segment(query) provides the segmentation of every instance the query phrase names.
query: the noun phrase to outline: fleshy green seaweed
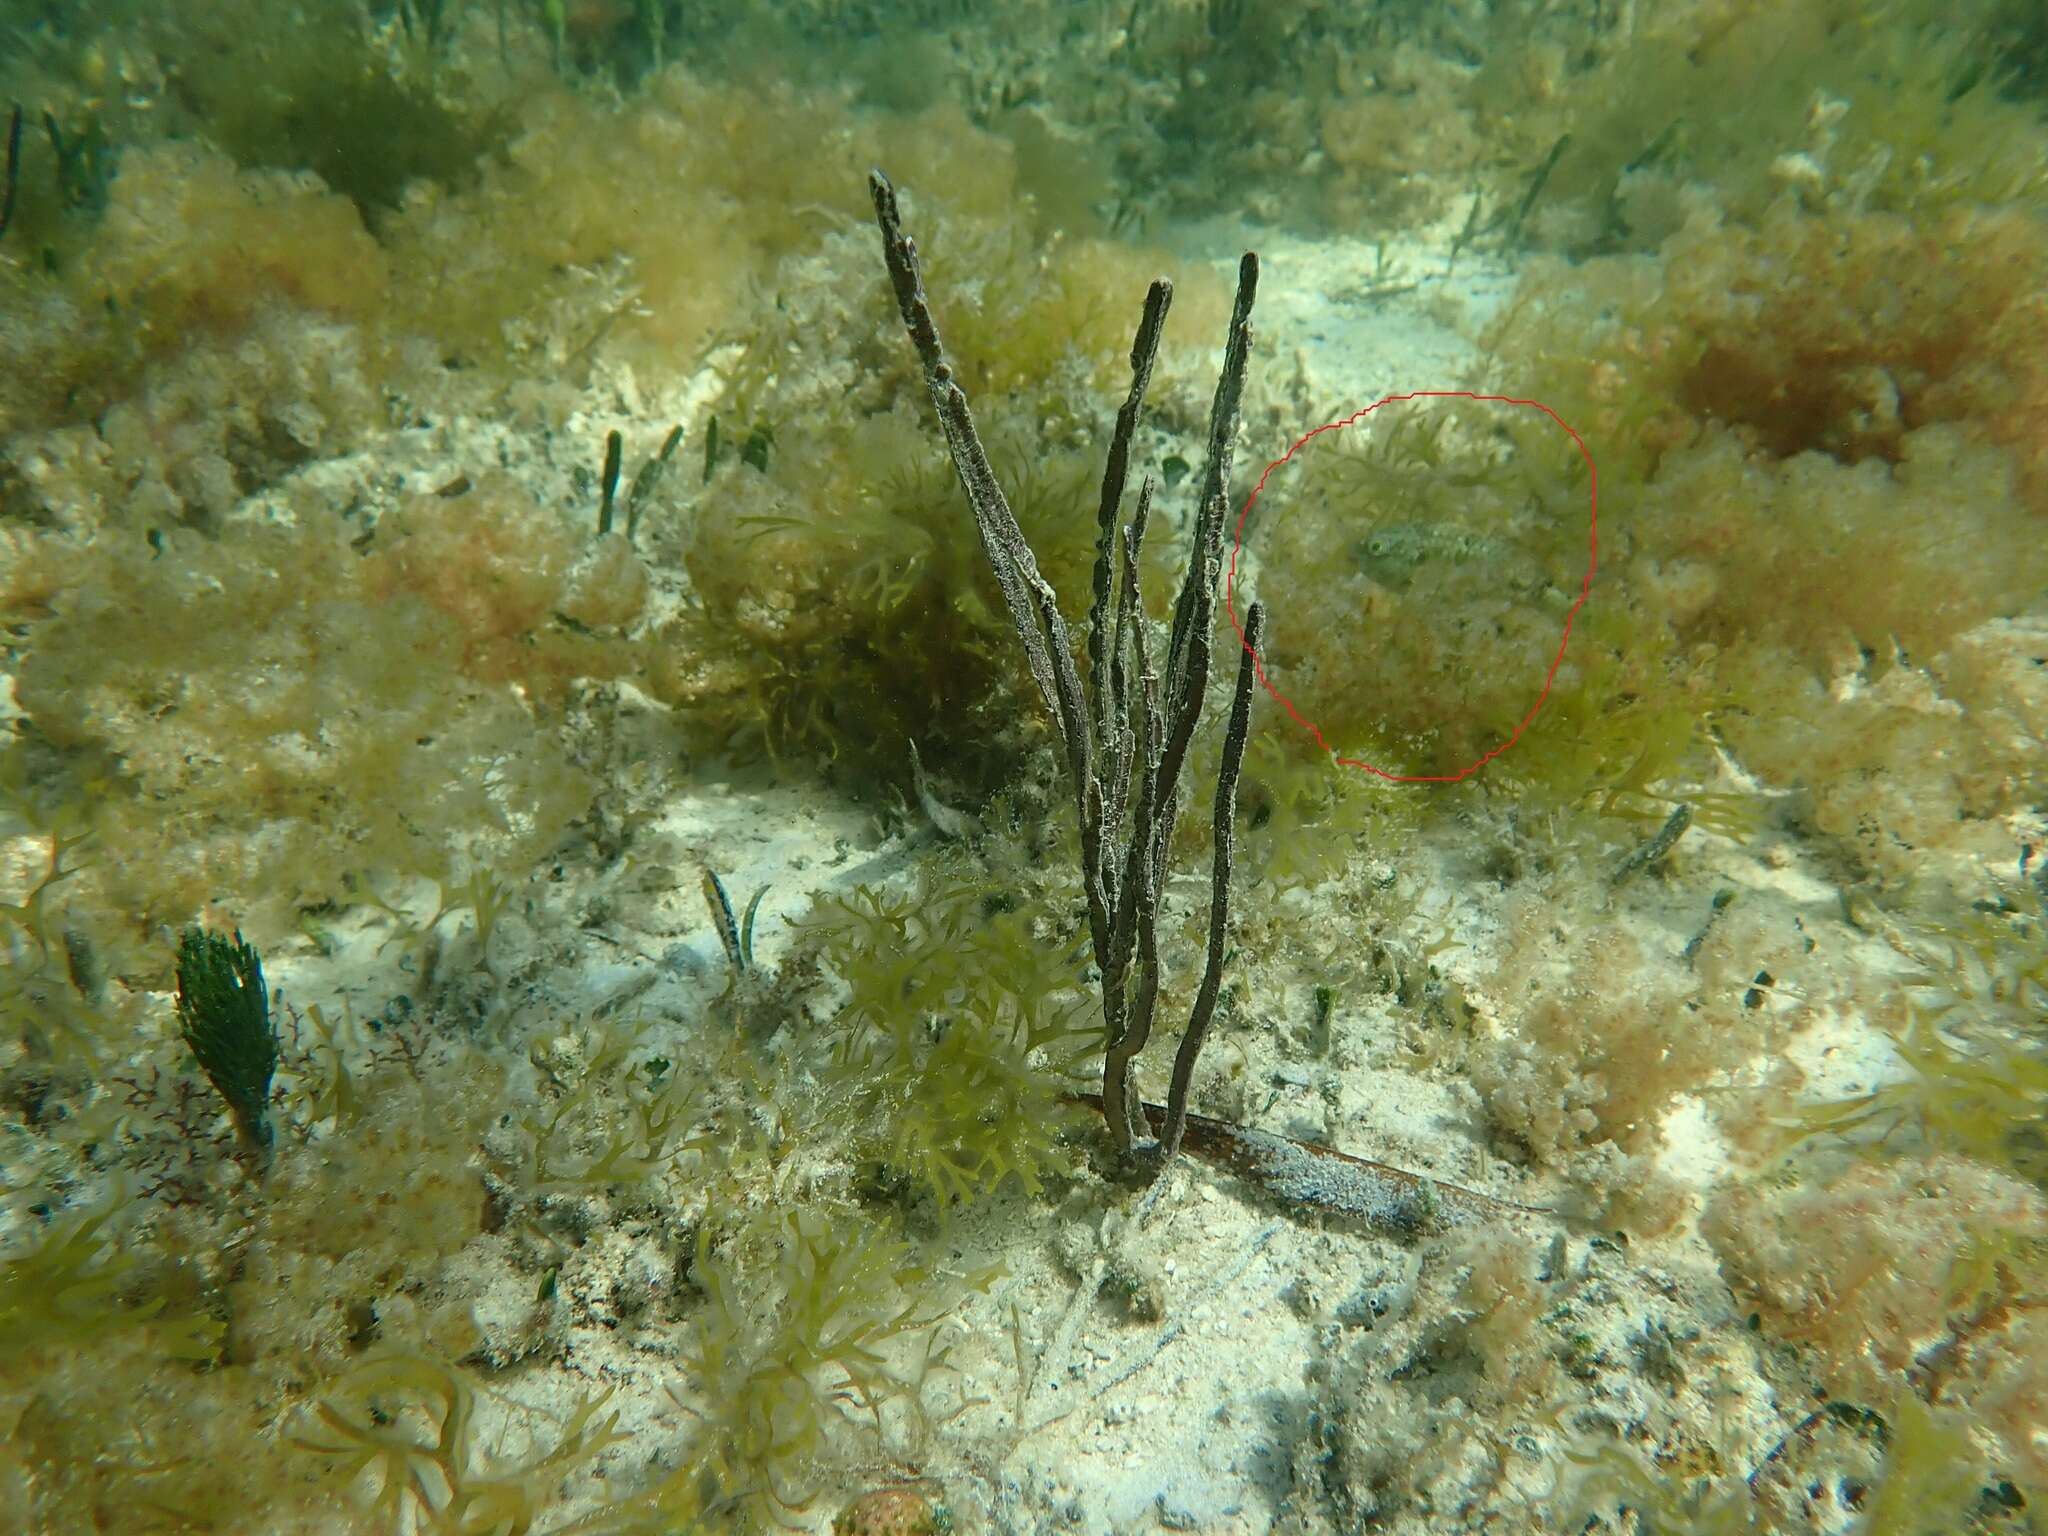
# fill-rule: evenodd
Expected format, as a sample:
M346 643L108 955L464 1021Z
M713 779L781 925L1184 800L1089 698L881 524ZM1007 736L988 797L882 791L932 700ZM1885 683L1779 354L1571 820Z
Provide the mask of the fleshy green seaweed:
M831 1027L829 1060L822 1072L835 1113L862 1154L930 1193L940 1208L993 1191L1012 1177L1033 1193L1059 1161L1058 1142L1077 1117L1066 1097L1100 1044L1100 1029L1078 988L1083 940L1077 933L1061 938L1055 914L981 879L922 874L911 893L899 897L866 887L821 902L804 928L825 966L845 983L849 993Z

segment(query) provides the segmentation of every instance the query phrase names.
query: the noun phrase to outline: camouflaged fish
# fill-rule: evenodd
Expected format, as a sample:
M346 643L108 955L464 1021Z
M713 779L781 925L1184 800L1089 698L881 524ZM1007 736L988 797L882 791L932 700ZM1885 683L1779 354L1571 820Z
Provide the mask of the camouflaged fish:
M1461 565L1475 561L1503 563L1511 553L1506 541L1451 525L1435 523L1399 523L1380 526L1355 544L1353 550L1359 569L1377 583L1396 591L1406 591L1419 570L1431 563Z

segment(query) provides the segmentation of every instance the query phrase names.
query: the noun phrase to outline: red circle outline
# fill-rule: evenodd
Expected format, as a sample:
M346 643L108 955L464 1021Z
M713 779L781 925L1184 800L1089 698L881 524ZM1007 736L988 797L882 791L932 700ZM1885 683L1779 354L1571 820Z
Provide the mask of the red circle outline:
M1226 612L1244 650L1244 628L1234 603L1238 559L1246 519L1273 472L1290 461L1305 444L1323 433L1349 426L1386 404L1424 399L1451 398L1535 408L1551 418L1571 439L1585 461L1589 476L1588 560L1579 595L1566 614L1559 645L1547 671L1539 697L1507 738L1455 774L1397 774L1360 759L1334 756L1337 765L1357 768L1396 783L1452 783L1462 781L1513 746L1544 706L1564 657L1575 619L1588 600L1597 565L1598 468L1579 433L1541 401L1452 390L1427 390L1389 395L1343 419L1324 424L1305 433L1280 458L1270 462L1244 504L1237 520L1224 592ZM1333 752L1317 724L1306 718L1268 678L1262 657L1251 651L1257 680L1299 725L1309 732L1326 754Z

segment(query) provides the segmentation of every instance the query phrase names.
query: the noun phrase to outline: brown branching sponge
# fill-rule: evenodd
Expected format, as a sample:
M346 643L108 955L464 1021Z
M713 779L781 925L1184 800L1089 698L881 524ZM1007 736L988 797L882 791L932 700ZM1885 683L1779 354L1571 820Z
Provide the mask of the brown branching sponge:
M1149 1037L1159 989L1158 910L1189 748L1202 709L1209 671L1233 451L1251 342L1250 314L1259 272L1255 253L1243 256L1223 368L1215 392L1190 563L1175 607L1163 679L1153 666L1138 589L1139 558L1153 493L1149 476L1141 485L1133 519L1116 535L1132 447L1173 291L1164 279L1152 283L1131 351L1132 383L1115 425L1102 482L1087 643L1091 672L1084 692L1066 622L1004 495L974 426L967 399L943 353L912 240L903 232L893 185L877 170L869 180L889 276L989 560L1066 759L1079 819L1082 871L1106 1027L1102 1109L1118 1149L1163 1166L1180 1150L1193 1069L1217 1003L1226 945L1236 785L1245 749L1263 610L1256 602L1247 611L1236 690L1218 775L1206 969L1176 1055L1164 1125L1157 1143L1131 1083L1135 1059Z

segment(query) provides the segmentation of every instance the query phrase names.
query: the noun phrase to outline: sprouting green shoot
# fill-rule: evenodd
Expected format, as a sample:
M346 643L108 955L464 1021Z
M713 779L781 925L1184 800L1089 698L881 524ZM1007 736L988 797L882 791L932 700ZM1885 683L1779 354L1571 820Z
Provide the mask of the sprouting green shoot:
M613 520L616 495L621 476L623 439L621 432L615 429L607 433L601 480L601 502L598 531L601 538L610 532Z
M736 921L731 903L721 880L715 872L707 868L702 871L702 889L711 918L735 978L744 975L753 968L753 937L757 913L770 887L764 886L757 889L744 910L744 917Z
M267 994L259 956L237 930L232 942L195 927L182 935L177 959L178 1009L182 1036L210 1081L226 1102L244 1145L266 1154L275 1138L267 1110L270 1087L277 1060L277 1035L269 1015Z
M753 940L756 916L763 900L771 888L763 885L754 894L747 905L741 926L740 937L740 954L745 967L750 968L754 965Z
M735 921L730 902L722 882L716 873L707 867L702 872L701 888L716 931L734 975L742 974L746 968L746 957L739 928Z

